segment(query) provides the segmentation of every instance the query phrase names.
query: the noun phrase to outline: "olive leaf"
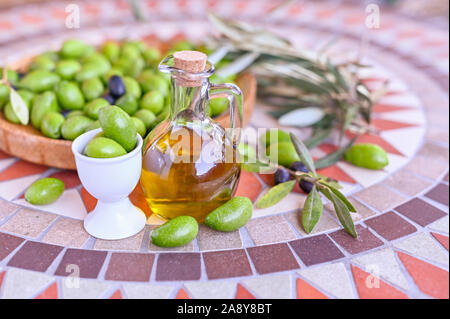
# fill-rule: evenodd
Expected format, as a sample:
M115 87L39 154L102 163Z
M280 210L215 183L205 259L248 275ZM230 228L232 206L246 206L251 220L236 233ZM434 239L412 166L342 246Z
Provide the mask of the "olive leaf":
M26 125L29 123L29 110L22 98L15 90L14 88L10 87L10 103L13 111L19 120L21 124Z
M357 138L357 136L356 136L347 144L341 148L340 148L334 152L330 153L330 154L319 159L315 162L315 167L318 169L324 168L332 165L339 161L344 155L347 150L353 145Z
M315 185L308 195L305 202L302 212L302 224L305 232L309 234L314 228L321 216L323 211L323 206L322 201Z
M352 237L357 238L358 235L348 208L344 202L332 192L329 188L325 187L321 187L320 190L333 204L336 214L341 224L344 228Z
M344 194L342 194L339 190L329 183L328 183L324 181L319 181L319 183L327 187L345 204L350 212L352 212L356 213L357 211L356 209L350 201L346 198ZM332 199L330 198L325 194L324 195L331 201Z
M292 180L282 183L281 183L273 187L256 202L256 207L259 208L266 208L272 206L276 204L289 194L295 185L296 181L297 180Z
M294 134L290 133L291 140L299 156L301 161L314 175L314 176L317 175L316 170L313 159L312 158L307 148Z

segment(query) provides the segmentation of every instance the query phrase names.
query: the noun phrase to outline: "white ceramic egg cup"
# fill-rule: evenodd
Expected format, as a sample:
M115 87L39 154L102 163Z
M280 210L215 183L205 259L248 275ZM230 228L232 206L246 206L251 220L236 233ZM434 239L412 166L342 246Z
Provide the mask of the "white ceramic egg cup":
M90 140L97 134L102 131L102 128L86 132L74 140L72 144L72 151L75 157L77 171L82 184L91 195L98 199L95 209L86 216L84 220L84 228L91 235L99 239L114 240L126 238L134 235L140 232L144 227L146 223L146 217L142 210L134 206L131 202L128 197L138 182L141 174L142 158L141 152L143 141L138 133L136 148L125 155L113 158L104 158L106 159L93 158L83 155L83 151Z

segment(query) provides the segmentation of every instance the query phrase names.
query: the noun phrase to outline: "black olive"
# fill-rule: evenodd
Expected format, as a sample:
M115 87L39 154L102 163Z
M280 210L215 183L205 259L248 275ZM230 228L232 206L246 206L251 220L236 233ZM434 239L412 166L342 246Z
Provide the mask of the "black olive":
M306 173L310 172L309 171L308 169L302 162L298 161L293 163L292 164L290 167L291 170L296 171L300 171Z
M274 184L277 185L281 183L289 181L290 177L290 176L289 172L286 169L280 168L275 172L274 179Z
M307 181L302 179L299 183L300 188L306 193L309 194L311 191L314 185L313 183Z
M294 162L290 167L290 169L294 171L298 171L302 172L307 173L309 172L308 168L301 162L297 161L298 162ZM306 193L310 193L314 185L313 183L304 180L300 180L299 185L302 190Z
M121 77L117 75L112 75L114 76L111 76L108 82L108 86L110 94L116 99L120 97L126 93L126 91L125 86Z
M108 101L108 103L111 103L109 104L114 105L115 101L115 99L111 94L107 93L106 93L102 95L102 98Z

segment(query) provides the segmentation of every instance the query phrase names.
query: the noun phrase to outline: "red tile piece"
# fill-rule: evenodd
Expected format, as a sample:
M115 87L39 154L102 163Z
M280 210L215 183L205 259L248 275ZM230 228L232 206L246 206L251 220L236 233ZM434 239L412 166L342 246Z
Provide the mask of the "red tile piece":
M11 158L11 157L10 155L6 153L1 150L0 151L0 160L3 159Z
M293 249L294 251L303 262L304 264L308 266L321 263L338 259L344 257L343 253L339 250L337 246L325 235L319 235L300 239L289 242L289 244Z
M247 247L247 251L255 266L256 270L259 274L264 274L300 268L294 256L286 243L282 243L280 244L267 245L248 248Z
M81 196L86 208L88 213L92 211L95 207L97 203L97 199L87 192L87 190L83 187L80 192L81 192Z
M24 240L24 239L14 236L8 234L0 233L0 261L4 259L6 257L21 244Z
M296 285L297 299L329 299L328 297L302 279L298 278L296 282Z
M47 166L31 163L23 160L19 160L4 170L0 174L0 182L4 181L37 174L41 174L49 168Z
M411 110L411 108L409 107L405 107L393 105L383 104L375 104L373 107L372 111L375 113L396 112L394 111L404 111Z
M237 287L236 296L235 294L235 299L256 299L256 297L248 291L245 287L240 284L238 284Z
M20 249L11 259L8 263L8 266L30 270L45 272L63 249L63 247L54 245L36 242L28 241L23 245Z
M439 241L441 245L445 247L447 250L448 252L449 248L449 237L435 233L431 232L431 233L435 239Z
M59 179L63 181L65 186L65 189L70 189L78 186L81 185L81 181L80 181L76 171L69 170L66 170L62 171L56 172L50 175L49 177Z
M127 281L143 281L141 282L149 281L153 264L155 258L154 254L132 253L113 253L111 257L105 277L106 280Z
M337 231L330 234L330 237L335 241L348 252L351 254L355 254L375 248L383 245L383 242L370 232L369 229L364 227L360 225L356 225L356 230L358 234L358 238L354 238L348 234L345 230L342 229Z
M317 170L317 173L324 176L334 179L338 181L345 182L352 184L356 184L356 182L353 178L348 175L340 168L336 165L333 165L328 167Z
M389 143L381 137L377 135L369 134L363 134L356 140L355 144L364 143L370 143L375 144L383 148L386 152L402 156L405 156ZM355 135L355 134L349 132L345 134L351 139L356 136Z
M0 291L1 289L3 280L5 276L6 272L7 271L4 271L0 273Z
M407 123L399 122L390 120L382 119L376 119L376 118L371 120L371 125L372 125L377 129L381 131L393 130L398 129L411 127L415 127L418 125Z
M444 205L449 206L449 186L444 184L439 184L425 194L425 196Z
M415 198L395 208L396 211L423 227L447 215L444 212L420 199Z
M449 272L433 265L401 252L397 252L400 259L420 290L426 294L435 298L444 299L449 299Z
M58 299L58 286L56 282L53 283L53 284L46 289L40 294L36 297L34 298L37 299Z
M259 174L258 172L258 175L264 183L268 186L274 186L274 174Z
M133 191L129 196L130 200L133 204L141 209L145 214L148 219L152 213L152 212L146 200L141 186L139 182Z
M157 261L156 274L156 281L173 281L196 280L200 279L201 273L201 263L200 254L196 253L160 253Z
M188 293L182 288L181 287L177 294L175 298L176 299L191 299Z
M256 177L251 173L246 171L242 171L240 178L240 179L235 196L242 196L250 198L253 202L259 194L261 191L262 187L260 183Z
M67 249L56 271L55 270L55 275L60 276L68 276L72 274L74 270L70 265L75 265L79 267L79 276L82 278L97 278L98 275L106 258L107 252L101 251L78 249Z
M355 266L351 265L352 272L360 299L408 299L407 295L371 274L366 272Z
M232 250L209 252L203 254L204 261L207 275L209 280L215 279L236 277L252 275L252 271L246 254L243 249L235 249L237 250Z
M120 290L116 290L110 297L109 299L123 299L123 298L122 294Z
M365 221L365 224L376 231L378 234L387 240L393 240L407 235L413 233L417 230L416 227L411 224L393 212L389 212Z

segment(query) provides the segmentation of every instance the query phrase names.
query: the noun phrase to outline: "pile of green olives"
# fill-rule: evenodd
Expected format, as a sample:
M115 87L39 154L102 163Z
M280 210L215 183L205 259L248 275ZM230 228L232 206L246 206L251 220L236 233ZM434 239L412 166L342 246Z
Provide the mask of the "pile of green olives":
M26 72L22 74L12 70L8 70L7 80L21 97L29 112L31 125L50 138L72 140L87 131L100 127L99 112L102 107L112 105L118 106L130 116L137 132L143 137L168 115L170 99L169 95L170 81L168 76L159 72L157 66L162 57L162 51L141 41L126 41L121 43L109 41L97 48L76 39L71 39L64 42L60 50L45 52L33 58ZM20 121L9 101L9 87L5 84L0 84L0 109L8 121L19 125ZM213 99L210 106L210 115L214 117L225 111L228 101L224 99ZM180 41L169 48L169 53L181 49L202 49L186 41ZM212 77L212 82L223 80ZM234 77L226 80L233 81Z

